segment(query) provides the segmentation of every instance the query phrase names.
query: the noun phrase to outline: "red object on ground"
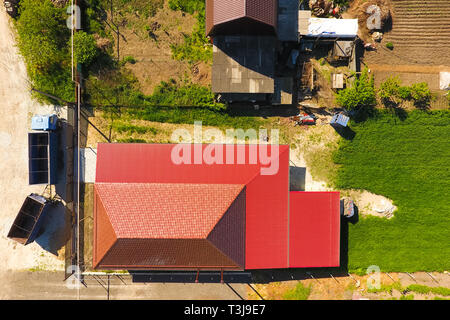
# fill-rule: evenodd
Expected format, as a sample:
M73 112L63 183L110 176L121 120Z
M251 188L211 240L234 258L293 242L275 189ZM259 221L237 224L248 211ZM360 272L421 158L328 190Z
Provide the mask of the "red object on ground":
M338 267L340 263L340 192L290 192L290 260L289 267L293 268L304 267Z
M215 269L265 269L293 267L306 259L305 254L315 257L311 261L319 266L334 266L336 260L327 258L330 254L339 255L339 240L335 246L317 245L316 250L334 250L313 253L304 249L298 242L304 240L295 233L299 225L306 230L318 227L324 236L328 227L332 230L339 229L339 220L330 217L335 214L332 206L327 215L327 207L318 205L319 213L314 213L313 207L308 207L308 197L302 205L308 208L307 214L316 214L324 222L303 218L304 211L298 210L302 206L298 201L290 202L289 181L289 146L268 146L269 154L274 153L278 171L272 175L261 175L261 170L270 166L260 155L260 147L255 145L228 145L223 148L224 159L234 159L233 164L207 164L198 155L208 151L209 145L185 145L190 152L191 163L197 160L198 164L175 164L171 156L177 145L165 144L99 144L97 152L97 166L95 190L94 221L94 267L101 269L194 269L198 268ZM256 161L249 164L250 150L257 150ZM336 198L324 198L329 205L335 200L339 207L339 192ZM245 164L237 161L241 151L245 157ZM329 241L335 241L335 232L329 235ZM179 239L186 239L180 244ZM161 259L148 258L157 256Z

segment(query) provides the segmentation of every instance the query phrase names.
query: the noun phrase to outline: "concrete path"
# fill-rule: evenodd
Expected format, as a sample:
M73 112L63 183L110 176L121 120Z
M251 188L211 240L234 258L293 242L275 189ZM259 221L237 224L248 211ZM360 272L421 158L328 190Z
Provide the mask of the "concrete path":
M78 289L71 289L70 284L75 282L63 282L64 276L64 272L16 272L5 273L0 272L0 299L34 299L53 300L92 299L105 300L108 298L106 289L107 283L103 281L103 285L91 278L86 280L87 287L82 287L78 293ZM245 298L246 294L247 286L240 284L229 284L238 293L236 294L227 284L197 284L159 283L131 283L130 277L123 276L124 283L117 278L111 278L110 282L109 299L113 300L118 299L173 300L240 300L239 295Z

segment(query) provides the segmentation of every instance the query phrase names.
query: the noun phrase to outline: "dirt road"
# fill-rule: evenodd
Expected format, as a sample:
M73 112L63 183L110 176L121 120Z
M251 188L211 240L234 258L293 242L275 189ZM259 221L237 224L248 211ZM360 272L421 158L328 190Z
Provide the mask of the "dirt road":
M105 280L102 284L91 278L86 281L86 287L82 287L78 296L78 289L71 289L67 282L63 282L64 276L62 272L21 272L16 271L11 273L0 272L0 281L1 285L0 294L0 299L20 299L70 300L74 299L105 300L108 298L106 287L107 289L107 284ZM131 283L129 278L123 276L121 281L117 278L111 278L110 282L109 299L113 299L177 300L181 299L185 300L240 300L239 295L246 298L246 285L238 284L230 284L233 290L227 284L200 284L156 283Z
M14 37L9 26L10 21L2 5L0 11L0 143L0 201L1 205L0 214L0 265L0 271L9 270L18 270L34 268L64 269L64 264L62 260L44 250L37 244L33 243L25 247L7 238L7 234L26 196L33 192L41 193L45 186L28 186L28 165L27 136L30 126L30 121L32 114L53 112L54 107L41 105L31 99L25 66L15 46Z

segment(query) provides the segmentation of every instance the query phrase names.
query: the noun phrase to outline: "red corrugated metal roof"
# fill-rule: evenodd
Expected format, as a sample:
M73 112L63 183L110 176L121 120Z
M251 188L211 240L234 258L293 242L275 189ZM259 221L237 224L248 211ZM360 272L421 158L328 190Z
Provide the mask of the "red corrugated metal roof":
M304 267L338 267L340 263L340 192L290 192L290 222L289 235L290 239L289 250L289 267L293 268Z

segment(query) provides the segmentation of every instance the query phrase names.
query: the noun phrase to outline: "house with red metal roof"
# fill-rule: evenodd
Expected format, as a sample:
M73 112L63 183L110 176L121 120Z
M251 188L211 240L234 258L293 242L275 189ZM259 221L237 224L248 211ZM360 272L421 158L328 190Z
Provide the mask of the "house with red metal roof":
M278 169L274 174L264 174L263 168L268 166L267 159L263 158L258 145L226 145L221 152L227 161L178 163L173 161L173 152L176 144L99 144L97 152L97 168L94 189L94 222L93 265L95 269L120 270L214 270L218 271L314 267L339 267L340 237L340 209L339 192L293 192L289 190L289 146L267 146L273 161L277 161ZM210 145L186 145L193 160L199 150L202 154ZM258 149L257 159L252 158L251 153Z

